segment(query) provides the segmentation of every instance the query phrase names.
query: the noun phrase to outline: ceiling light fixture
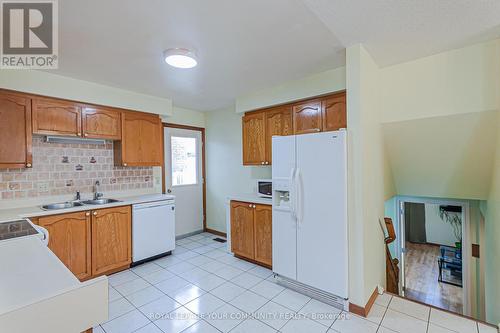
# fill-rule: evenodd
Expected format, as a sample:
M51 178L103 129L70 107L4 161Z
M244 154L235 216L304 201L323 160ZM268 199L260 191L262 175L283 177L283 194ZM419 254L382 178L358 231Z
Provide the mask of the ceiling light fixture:
M164 59L166 63L174 67L179 68L194 68L197 64L196 54L188 49L182 48L172 48L164 51Z

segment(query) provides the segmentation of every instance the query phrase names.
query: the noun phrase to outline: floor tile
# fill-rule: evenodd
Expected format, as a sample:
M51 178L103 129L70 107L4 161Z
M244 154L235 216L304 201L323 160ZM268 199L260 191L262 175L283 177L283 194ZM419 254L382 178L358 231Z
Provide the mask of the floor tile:
M175 256L188 252L190 252L190 250L181 246L176 246L176 248L172 251L172 255L177 255Z
M135 309L135 308L129 301L124 298L121 298L109 303L108 310L108 321L120 316Z
M305 304L311 300L311 298L296 292L289 289L286 289L271 300L274 302L289 308L294 311L299 311Z
M267 281L268 280L262 280L261 282L257 284L250 288L250 290L260 295L269 299L271 299L277 295L285 289L285 288L275 283Z
M184 306L194 313L200 315L207 315L212 312L224 305L226 303L220 299L212 295L207 293L191 301Z
M447 312L437 310L433 308L430 313L430 322L439 326L447 328L455 331L460 333L477 332L477 326L476 322L463 317L457 316Z
M108 302L111 302L124 296L121 295L121 294L116 291L117 290L110 286L109 285L108 292Z
M176 244L179 245L187 244L188 243L193 242L187 238L181 238L183 239L176 240Z
M277 332L276 330L257 320L252 318L249 318L244 321L231 331L231 333L272 333Z
M203 246L205 245L194 241L183 245L181 246L190 250L192 250Z
M379 326L379 329L378 327L377 333L399 333L397 332L392 330L381 326ZM335 331L331 330L329 330L328 333L336 333Z
M170 255L172 256L169 256L155 260L154 263L164 268L180 263L182 263L182 259L176 257L176 256Z
M227 266L220 269L213 273L227 280L230 280L243 273L243 271L239 269L235 268L231 266L225 265Z
M182 332L183 333L220 333L220 331L203 320L199 321Z
M314 299L312 299L298 312L303 315L309 319L316 321L321 324L329 328L333 322L337 319L339 315L342 311L332 306Z
M134 332L135 333L164 333L153 323L150 324L145 326Z
M137 279L139 276L129 270L126 270L109 276L108 281L110 285L114 287L127 282Z
M226 280L222 279L223 278L217 276L214 274L208 273L208 275L206 275L192 282L194 284L206 291L210 291L216 288L226 282Z
M246 261L240 260L235 261L237 262L230 263L231 266L239 269L245 271L247 271L253 268L257 267L258 266L254 264Z
M175 276L175 274L165 269L160 270L152 273L143 277L143 279L152 284L156 284L163 281L171 278Z
M167 296L162 297L139 308L139 309L145 316L154 321L166 316L170 312L177 308L181 307L181 305L171 298Z
M162 267L151 262L152 263L146 263L135 267L131 269L134 273L142 277L144 277L144 276L152 273L161 269L162 269Z
M210 252L214 250L214 248L208 245L202 245L203 246L192 249L192 251L193 251L200 254L204 254L208 252Z
M371 322L360 317L343 312L339 318L335 321L331 327L334 331L342 333L373 333L377 332L378 325ZM407 331L401 331L405 333L410 333Z
M151 286L131 294L127 296L126 297L129 302L133 304L137 308L141 306L151 302L164 296L164 295L161 291L156 288L152 286Z
M231 279L231 282L237 285L246 289L249 289L261 282L263 281L263 279L257 276L245 272Z
M366 319L378 325L380 325L381 322L384 316L387 309L387 308L384 307L374 303Z
M217 261L214 261L198 266L202 269L214 274L219 270L225 267L228 267L228 265L226 265Z
M380 306L388 307L389 304L392 298L392 295L385 293L381 295L378 295L375 301L375 304L382 305Z
M185 304L199 297L206 292L204 291L198 287L192 284L189 284L181 288L166 294L169 296L179 303L184 305Z
M172 272L175 274L180 275L184 272L186 272L195 268L197 267L193 265L186 262L182 262L175 265L169 266L166 268L171 272Z
M272 275L272 271L266 268L259 266L257 266L247 271L249 273L257 276L264 279Z
M186 260L200 256L200 254L192 251L187 251L183 252L179 254L176 254L176 258L181 260L182 261L186 261Z
M205 256L197 256L187 260L188 263L199 266L200 265L211 262L215 260Z
M218 287L210 291L210 293L223 300L227 302L228 302L235 298L239 295L245 291L245 289L241 287L229 282L224 283Z
M487 325L480 323L478 323L478 325L479 333L498 333L498 331L497 329Z
M159 289L166 294L168 294L177 290L189 284L189 282L177 276L175 276L171 278L156 284L154 286Z
M192 241L196 241L201 239L206 238L206 236L201 234L202 233L194 235L193 235L188 238L192 240Z
M230 303L232 305L247 313L252 313L257 310L269 301L265 298L250 291L245 291L245 292L233 299Z
M101 328L100 324L99 326L93 327L93 332L91 333L105 333L105 331Z
M217 260L226 264L230 265L237 262L241 261L241 260L237 258L230 254L224 254L222 255L215 260Z
M296 314L295 312L283 306L278 304L271 301L267 303L255 312L254 312L253 316L257 319L278 330L285 325L286 322L293 318Z
M427 333L453 333L456 332L439 326L432 323L429 323Z
M389 309L391 309L414 317L420 319L424 321L428 321L429 317L430 307L398 297L393 297L389 305Z
M141 278L139 278L119 285L114 288L118 291L118 292L124 296L126 296L148 287L152 285L148 283L148 282Z
M223 332L228 332L239 324L248 317L245 313L238 309L228 304L226 304L221 307L215 311L206 319L209 324L215 327L219 330Z
M160 328L163 331L167 333L176 333L181 332L194 324L198 321L197 316L184 307L181 307L171 312L166 316L164 318L154 321L154 324Z
M286 333L295 333L299 332L312 333L325 333L329 328L319 323L309 319L305 318L299 319L293 319L287 322L279 332Z
M410 333L425 333L427 329L427 322L405 314L400 312L395 311L391 309L388 309L382 321L381 325L392 330L401 332Z
M218 249L208 252L204 253L204 256L206 256L210 258L215 259L219 258L227 254L225 253L227 252L222 251Z
M129 312L104 324L103 327L106 333L128 333L133 332L138 329L145 326L150 323L150 320L143 315L139 310L135 310L130 312Z

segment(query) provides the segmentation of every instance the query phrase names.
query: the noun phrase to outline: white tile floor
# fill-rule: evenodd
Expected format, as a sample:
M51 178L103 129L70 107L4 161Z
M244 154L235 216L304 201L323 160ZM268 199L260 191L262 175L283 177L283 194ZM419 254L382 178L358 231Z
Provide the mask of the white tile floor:
M378 297L368 317L362 318L352 314L343 312L326 304L277 285L269 270L236 258L225 252L225 244L213 241L214 234L202 233L178 241L173 255L109 276L109 320L94 329L94 333L125 333L132 332L143 333L212 332L253 333L280 332L333 333L338 332L421 333L493 333L498 331L487 326L418 304L385 294Z

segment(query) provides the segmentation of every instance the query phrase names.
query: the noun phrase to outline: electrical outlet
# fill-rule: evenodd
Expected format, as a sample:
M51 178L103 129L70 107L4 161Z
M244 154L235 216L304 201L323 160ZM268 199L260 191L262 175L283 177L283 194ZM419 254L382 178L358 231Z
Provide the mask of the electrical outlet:
M48 182L41 182L37 183L37 189L39 193L44 193L49 192L49 186Z

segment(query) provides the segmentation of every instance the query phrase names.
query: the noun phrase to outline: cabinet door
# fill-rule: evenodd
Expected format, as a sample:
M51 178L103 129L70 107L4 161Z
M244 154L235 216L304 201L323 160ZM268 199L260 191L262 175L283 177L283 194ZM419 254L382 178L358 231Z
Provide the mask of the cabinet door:
M316 100L294 105L293 108L293 112L294 134L301 134L319 132L322 130L322 123L321 119L322 115L321 108L321 100Z
M235 254L250 259L254 259L254 211L253 204L243 202L231 201L231 251Z
M33 133L37 134L52 135L75 136L81 136L81 107L75 103L52 99L33 99L32 105L33 113Z
M162 166L163 137L161 119L156 115L132 112L124 112L122 116L123 118L123 125L122 142L116 146L118 150L120 156L116 162L125 166ZM115 150L115 157L118 155Z
M131 261L131 210L130 206L119 207L92 211L92 275L100 275L130 265Z
M272 136L281 136L292 135L293 133L292 114L290 106L283 106L267 110L265 114L266 116L266 130L265 128L266 136L266 164L272 164Z
M265 265L272 266L272 207L269 205L263 205L257 204L255 208L254 220L255 240L255 260Z
M79 212L75 213L42 217L38 218L38 224L48 230L49 234L49 242L48 246L65 265L72 271L75 276L81 280L91 277L91 225L90 212Z
M93 138L99 138L113 140L121 140L121 112L116 110L92 107L84 107L82 113L82 122L84 137Z
M332 131L347 127L346 110L346 96L345 92L340 94L331 96L323 100L322 104L323 114L322 118L323 122L323 131Z
M246 114L242 119L243 163L245 165L264 165L266 157L265 117L265 113L263 112L256 113Z
M32 166L32 139L31 116L31 100L28 98L1 92L0 98L0 168L28 168Z

